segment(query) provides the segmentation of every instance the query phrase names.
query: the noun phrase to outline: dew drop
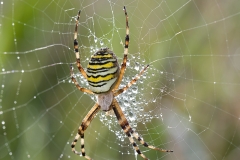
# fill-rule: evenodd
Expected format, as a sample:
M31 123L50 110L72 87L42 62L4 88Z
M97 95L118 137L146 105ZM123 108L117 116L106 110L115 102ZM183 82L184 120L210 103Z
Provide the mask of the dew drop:
M135 65L134 69L138 71L139 69L139 65Z
M191 121L191 116L189 114L189 121Z
M97 39L98 38L94 37L94 41L96 44L97 40Z
M132 92L136 94L138 91L138 87L136 86L132 86Z
M124 105L126 106L130 106L129 102L127 101L129 100L124 100Z
M131 121L135 121L136 120L136 116L131 112L129 112L129 120Z

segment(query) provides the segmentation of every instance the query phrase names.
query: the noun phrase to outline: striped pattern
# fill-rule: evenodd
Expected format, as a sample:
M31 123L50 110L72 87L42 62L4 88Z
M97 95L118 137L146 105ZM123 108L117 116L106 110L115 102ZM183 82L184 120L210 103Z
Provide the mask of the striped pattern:
M146 156L141 152L138 146L134 140L132 136L132 135L134 132L130 126L118 103L116 100L117 99L114 99L113 104L113 110L118 120L119 124L125 133L128 137L130 142L133 146L134 149L143 159L148 160Z
M99 94L110 91L113 87L115 83L118 78L119 74L119 65L117 61L117 59L115 55L112 51L107 48L103 48L98 51L93 55L92 56L87 67L87 72L86 72L89 85L89 89L96 94Z
M118 80L115 85L113 89L114 90L118 89L120 85L120 84L122 81L123 76L125 72L127 60L128 53L129 41L130 40L129 35L129 28L128 21L128 17L125 5L124 7L124 11L126 20L126 34L125 39L124 52L124 56L120 71L119 77Z
M77 135L76 135L74 140L71 145L71 146L73 153L74 153L78 155L81 155L86 158L85 159L89 160L93 160L88 156L86 155L84 143L84 134L85 130L86 130L97 113L99 112L100 108L99 104L96 103L91 109L85 117L82 122L82 123L79 128L78 131ZM77 142L79 138L81 138L80 143L81 141L81 152L76 151L75 148Z
M118 89L123 77L126 67L128 51L129 39L129 33L128 18L127 11L124 5L124 9L126 20L126 33L124 51L124 55L123 62L120 69L115 55L112 51L107 48L101 49L94 54L91 58L87 67L87 72L85 72L80 63L80 57L78 49L77 33L78 23L80 15L80 11L78 12L78 16L76 20L75 30L74 35L74 49L76 56L77 66L79 70L82 74L88 81L91 90L81 87L78 83L73 75L72 65L70 69L72 80L80 91L91 94L98 94L98 101L91 109L85 117L82 122L78 129L78 132L71 146L74 154L81 155L88 160L93 160L88 156L86 155L84 143L84 133L97 113L98 113L101 108L104 112L113 109L119 124L127 136L134 149L144 160L149 160L140 150L138 146L134 140L134 138L137 140L145 147L163 152L174 152L171 150L167 150L155 147L156 146L149 145L132 129L127 120L122 110L117 101L114 97L122 93L127 90L130 86L136 82L147 68L147 66L133 79L122 89ZM77 141L80 139L81 145L81 152L76 151L75 148Z
M130 142L132 145L134 149L144 160L148 160L148 159L140 150L138 146L134 140L133 138L135 138L137 140L145 147L163 152L174 152L171 150L167 150L160 148L154 147L156 146L149 145L144 141L142 137L141 137L132 129L127 120L121 108L115 98L113 101L113 110L118 120L119 125L120 125L123 130L128 137Z

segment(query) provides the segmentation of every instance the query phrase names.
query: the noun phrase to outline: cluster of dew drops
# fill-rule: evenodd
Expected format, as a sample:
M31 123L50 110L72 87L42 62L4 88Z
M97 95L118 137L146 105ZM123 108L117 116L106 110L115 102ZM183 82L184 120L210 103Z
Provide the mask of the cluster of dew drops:
M132 128L136 128L138 123L151 121L152 117L154 117L150 114L152 113L144 112L144 107L148 103L144 96L142 92L143 90L139 84L143 84L145 79L147 78L147 71L146 71L137 82L137 83L132 85L128 90L121 94L116 97L117 100L123 112L129 123ZM116 135L119 140L123 142L126 137L125 134L123 134L121 129L118 124L117 119L112 110L109 112L101 112L97 115L102 123L104 125L112 132ZM130 74L127 75L125 74L123 79L119 88L121 88L127 85L135 76L137 74L143 69L145 63L138 57L139 56L135 57L131 54L128 58L127 67L126 69ZM74 72L74 75L81 86L88 88L88 83L86 79L78 72ZM95 53L98 49L98 47L91 46L85 49L89 50L91 54ZM89 61L89 57L82 57L81 61L82 63L86 63ZM95 96L89 95L93 101L97 101ZM101 47L103 47L103 43L101 40L100 43ZM96 43L97 39L94 38L94 42ZM71 79L69 79L69 83L72 83Z

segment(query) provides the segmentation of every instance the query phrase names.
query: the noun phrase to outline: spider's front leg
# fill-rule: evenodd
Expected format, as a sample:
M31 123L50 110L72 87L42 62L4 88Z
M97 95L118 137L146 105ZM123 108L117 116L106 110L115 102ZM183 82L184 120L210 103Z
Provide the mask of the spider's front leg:
M149 145L135 132L133 130L129 124L127 120L118 103L114 97L113 104L113 110L117 118L120 125L125 133L128 137L135 150L140 156L146 160L148 160L148 159L140 150L138 146L134 140L133 137L137 139L142 145L151 149L157 150L163 152L174 152L171 150L167 150L155 147L156 146Z
M87 76L85 71L81 65L80 61L80 57L78 47L79 47L78 44L77 37L77 33L79 21L81 11L79 11L77 16L75 28L74 35L74 51L76 56L76 60L77 66L82 75L87 79Z
M82 122L79 128L78 127L78 132L76 136L75 137L74 141L72 143L71 148L72 146L72 150L75 154L79 155L83 155L82 156L89 160L93 160L88 156L86 155L84 145L84 132L87 128L93 119L100 109L100 107L98 103L96 103L91 109L85 117ZM75 148L77 142L80 137L81 137L81 152L76 151Z
M127 13L126 8L124 5L124 10L126 22L126 34L125 39L124 52L124 56L120 71L120 73L117 81L116 82L114 89L115 90L117 90L122 80L126 67L128 53L129 41L130 37L129 39L129 30L128 19L128 15Z

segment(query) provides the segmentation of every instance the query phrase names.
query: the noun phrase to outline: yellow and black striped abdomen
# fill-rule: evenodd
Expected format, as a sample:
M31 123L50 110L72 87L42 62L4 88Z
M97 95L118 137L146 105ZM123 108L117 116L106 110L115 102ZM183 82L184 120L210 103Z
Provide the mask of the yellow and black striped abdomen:
M117 61L117 59L115 55L112 51L107 48L103 48L98 51L93 55L92 56L87 67L87 78L89 85L89 89L95 93L98 94L102 93L107 92L112 89L119 75L119 65Z

